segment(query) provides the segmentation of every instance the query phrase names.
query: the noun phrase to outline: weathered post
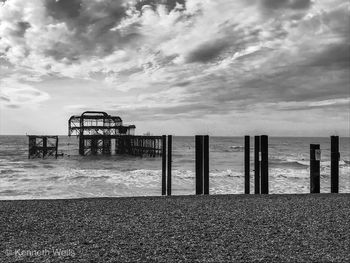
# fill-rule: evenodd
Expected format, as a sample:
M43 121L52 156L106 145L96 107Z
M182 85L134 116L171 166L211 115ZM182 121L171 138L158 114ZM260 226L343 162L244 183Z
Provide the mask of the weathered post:
M203 153L204 161L204 194L209 194L209 135L205 135L204 138L204 155Z
M310 144L310 193L320 193L320 156L321 154L320 149L320 145L318 144Z
M171 196L171 188L172 184L171 180L172 160L172 135L168 135L168 155L167 172L167 195Z
M269 181L268 174L268 136L266 135L262 135L261 138L261 182L261 194L268 194L269 192L269 184L268 179Z
M260 136L255 136L254 139L254 178L255 194L260 194Z
M162 195L166 195L166 158L166 135L162 135Z
M83 156L85 155L85 151L84 147L85 149L85 143L84 136L85 135L81 134L79 136L79 154Z
M47 154L47 138L45 135L43 138L42 136L43 144L42 158L45 158Z
M245 152L244 156L245 170L245 194L249 194L250 192L250 136L246 135L248 136L245 136L244 146Z
M195 180L196 186L196 195L200 195L203 194L203 136L199 135L196 135L195 138L195 163L196 171L195 175L196 181Z
M55 146L55 157L57 160L58 154L58 136L56 136L55 139L56 139Z
M340 156L339 149L339 136L331 136L331 193L338 193L339 191L339 160Z

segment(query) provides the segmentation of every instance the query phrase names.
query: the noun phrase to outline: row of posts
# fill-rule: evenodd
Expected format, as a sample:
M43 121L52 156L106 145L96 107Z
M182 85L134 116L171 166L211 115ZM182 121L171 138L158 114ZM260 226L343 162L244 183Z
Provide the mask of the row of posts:
M268 194L269 190L268 177L268 135L262 135L260 136L255 136L254 141L254 178L255 194ZM320 193L320 168L321 152L319 144L310 144L310 193ZM339 162L340 158L339 147L339 136L331 136L331 193L339 193ZM250 136L245 136L245 152L244 156L245 168L245 194L250 194Z
M320 170L321 152L319 144L310 144L310 193L320 193ZM339 145L339 136L331 136L331 193L339 193L339 162L340 158Z
M255 194L268 194L269 190L268 175L269 175L268 168L268 135L262 135L260 136L255 136L254 139L254 190ZM245 146L244 162L245 164L245 194L250 194L250 136L245 136L244 144Z
M258 136L254 136L254 194L269 194L269 179L268 156L268 135L262 135ZM209 194L209 135L195 135L195 173L196 195ZM162 135L162 195L171 195L172 149L172 135ZM320 193L320 160L321 153L319 144L310 144L310 193ZM339 193L339 161L340 157L339 148L339 136L331 136L331 193ZM245 175L244 194L250 194L250 136L246 135L244 139L244 171Z
M195 135L195 150L196 170L195 174L196 178L196 195L209 194L209 135ZM172 135L162 135L162 195L171 195L171 183L172 175L171 177L172 167Z

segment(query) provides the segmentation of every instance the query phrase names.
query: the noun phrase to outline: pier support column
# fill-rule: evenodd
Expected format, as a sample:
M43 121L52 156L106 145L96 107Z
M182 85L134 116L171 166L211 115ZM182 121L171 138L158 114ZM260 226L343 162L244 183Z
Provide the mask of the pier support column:
M318 144L310 144L310 193L320 193L320 156L321 154L320 149L320 145Z
M203 155L204 163L204 167L203 171L204 175L203 174L204 184L204 193L205 195L209 194L209 135L205 135L203 141L204 151Z
M196 195L200 195L203 194L203 136L199 135L196 135L195 138L195 167L196 171L195 174L196 182L195 180L196 186Z
M42 139L43 147L42 154L42 158L45 158L47 154L47 137L43 137Z
M339 148L339 136L331 136L331 193L338 193L339 191L339 161L340 157Z
M98 139L94 138L92 138L90 139L91 145L90 144L91 154L93 155L97 155L98 147Z
M269 192L269 182L268 163L268 136L266 135L262 135L261 138L261 194L268 194Z
M245 194L250 194L250 136L245 136L244 145L245 153L244 151L245 175Z
M111 139L109 138L103 138L103 144L102 151L104 155L110 155L111 153Z
M254 182L255 194L260 194L260 136L255 136L254 139Z
M171 174L172 170L172 135L168 135L168 155L167 172L167 195L171 196L172 184L172 178Z
M166 135L162 135L162 195L166 195L166 188L167 190L166 183L167 183L166 178L166 159L167 161L166 152Z
M84 156L85 154L85 148L84 150L85 146L85 140L83 135L80 135L79 138L79 155L80 155Z

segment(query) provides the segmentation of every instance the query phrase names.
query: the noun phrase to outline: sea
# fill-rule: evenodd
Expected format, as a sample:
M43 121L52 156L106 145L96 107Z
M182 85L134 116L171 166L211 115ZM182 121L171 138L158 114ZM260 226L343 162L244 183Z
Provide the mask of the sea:
M161 196L161 157L139 157L122 155L100 156L78 156L78 137L59 136L58 152L63 154L57 158L35 159L28 159L28 138L24 136L0 136L0 200L27 199L51 199L74 198L108 197L145 196ZM291 194L310 193L310 182L309 149L311 143L320 144L321 152L321 193L330 193L330 138L310 137L269 137L269 194ZM244 137L218 137L210 136L210 194L244 194ZM195 161L194 136L189 137L173 136L172 191L172 195L195 195ZM340 137L339 188L339 193L350 193L350 138ZM251 137L251 193L254 193L254 158L253 137Z

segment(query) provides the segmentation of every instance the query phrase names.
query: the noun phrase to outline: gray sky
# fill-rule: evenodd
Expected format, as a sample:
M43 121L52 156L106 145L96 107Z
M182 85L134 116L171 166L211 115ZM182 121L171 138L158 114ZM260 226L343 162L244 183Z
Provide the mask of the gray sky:
M67 123L69 116L88 110L102 110L122 117L125 124L135 124L137 133L149 132L158 134L192 135L202 133L217 135L269 134L283 136L327 136L333 134L349 137L350 92L350 3L346 0L177 0L116 1L112 0L0 0L0 134L67 134Z

